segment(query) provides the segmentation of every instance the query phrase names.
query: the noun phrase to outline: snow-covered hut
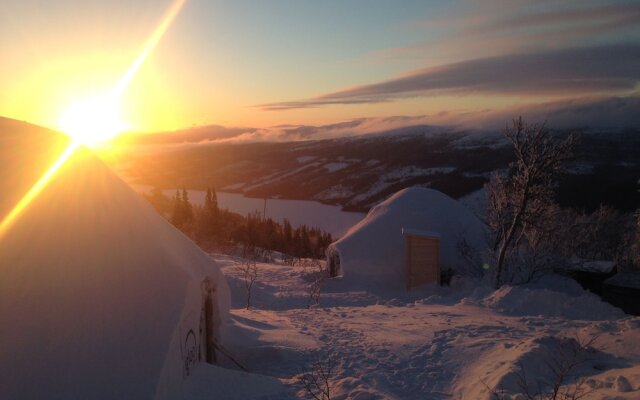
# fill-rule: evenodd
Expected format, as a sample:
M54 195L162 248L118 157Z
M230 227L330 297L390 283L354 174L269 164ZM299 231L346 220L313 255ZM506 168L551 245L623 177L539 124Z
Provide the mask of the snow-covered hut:
M327 250L327 258L328 268L332 276L342 275L345 280L384 287L411 288L424 283L439 281L441 272L450 271L463 272L468 266L468 260L462 255L461 246L480 251L486 246L484 224L469 210L457 201L438 191L426 188L412 187L400 191L370 210L366 217L347 232L344 237L331 244Z
M186 237L162 218L89 150L79 149L52 175L48 183L0 232L0 399L157 399L180 398L186 381L198 362L216 362L218 346L224 342L224 325L229 305L229 289L218 267ZM0 221L4 221L21 199L56 160L68 144L65 136L16 121L0 119Z

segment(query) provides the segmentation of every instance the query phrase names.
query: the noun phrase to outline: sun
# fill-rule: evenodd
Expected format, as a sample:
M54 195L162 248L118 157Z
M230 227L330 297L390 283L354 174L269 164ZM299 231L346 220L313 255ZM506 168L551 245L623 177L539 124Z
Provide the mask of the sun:
M119 101L117 96L107 95L103 95L84 99L72 103L64 112L61 116L59 122L60 129L65 133L70 136L75 143L91 147L97 147L115 137L119 134L128 129L128 125L123 120L121 116Z

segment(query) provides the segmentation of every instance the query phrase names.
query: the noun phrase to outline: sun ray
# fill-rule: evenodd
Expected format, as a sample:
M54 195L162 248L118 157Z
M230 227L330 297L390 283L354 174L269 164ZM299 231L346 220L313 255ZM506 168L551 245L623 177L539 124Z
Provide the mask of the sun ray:
M66 162L78 148L80 145L75 142L71 142L63 152L49 168L38 180L21 199L0 224L0 239L20 214L41 192L44 189L55 174Z
M158 27L154 31L146 43L143 49L136 59L114 88L113 93L116 97L119 97L128 85L149 55L155 48L160 40L163 36L182 8L186 0L176 0L167 11L164 17Z
M122 95L136 75L149 56L153 52L184 5L187 0L175 0L167 10L157 26L144 44L140 52L126 71L110 90L100 94L85 98L71 104L61 116L59 122L60 128L74 140L91 147L97 147L109 141L129 127L127 123L122 119L120 106Z
M8 214L4 217L0 223L0 240L11 226L21 214L34 200L50 182L59 169L64 165L77 149L83 145L83 141L72 137L72 141L58 158L21 199ZM155 48L187 0L175 0L165 14L161 22L147 41L141 52L123 76L114 87L107 95L108 98L116 99L120 97L135 75L150 54Z

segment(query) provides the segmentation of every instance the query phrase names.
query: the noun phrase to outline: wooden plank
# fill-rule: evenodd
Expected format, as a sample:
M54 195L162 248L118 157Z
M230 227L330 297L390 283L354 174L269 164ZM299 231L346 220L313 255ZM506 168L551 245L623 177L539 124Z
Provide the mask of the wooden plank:
M440 279L439 251L440 245L440 240L436 237L426 237L411 235L406 235L405 243L406 253L406 264L407 287L408 289L428 283L439 283Z

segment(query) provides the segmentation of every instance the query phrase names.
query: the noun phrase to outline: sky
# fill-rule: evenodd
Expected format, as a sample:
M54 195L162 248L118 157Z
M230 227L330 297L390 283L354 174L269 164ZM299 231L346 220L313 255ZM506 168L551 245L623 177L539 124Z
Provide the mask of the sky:
M635 124L632 108L638 104L640 72L640 2L634 1L504 1L498 0L452 1L407 0L401 1L353 0L347 1L257 0L251 1L188 0L124 90L119 103L129 130L164 131L211 124L262 128L284 125L324 125L365 118L369 121L404 116L435 124L484 124L526 110L542 110L535 118L558 118L578 124L601 111L603 120ZM110 90L122 79L174 1L166 0L56 1L4 0L0 20L0 115L58 129L61 115L72 102Z

